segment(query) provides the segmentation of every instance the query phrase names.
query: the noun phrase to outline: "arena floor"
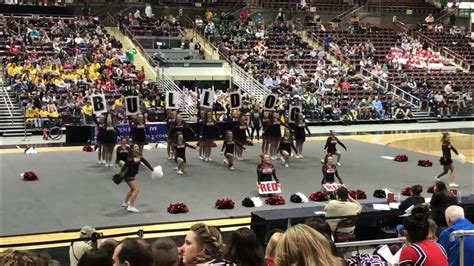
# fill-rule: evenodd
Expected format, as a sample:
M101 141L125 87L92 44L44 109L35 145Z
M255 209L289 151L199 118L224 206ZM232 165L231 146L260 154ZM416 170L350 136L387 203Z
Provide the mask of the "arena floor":
M194 151L188 150L188 173L183 176L176 175L173 170L175 163L167 160L164 149L155 149L145 152L145 157L154 165L162 164L165 178L151 180L149 171L143 168L137 178L141 189L137 203L140 213L132 214L120 206L128 188L125 183L117 186L110 179L117 169L96 165L96 153L85 153L78 147L39 148L39 154L32 156L23 155L20 149L0 150L2 167L1 188L1 236L19 235L74 230L86 224L100 228L225 218L247 216L256 208L244 208L239 204L245 196L257 196L255 172L260 144L248 149L245 161L237 162L235 171L229 171L221 165L222 159L215 148L213 162L207 163L200 161ZM396 193L404 186L420 183L426 188L433 182L433 177L441 171L437 156L440 133L432 133L341 136L341 140L347 145L348 151L343 153L342 165L339 169L341 177L350 189L363 189L370 196L375 189L388 188ZM291 161L289 169L283 167L279 160L274 162L282 184L283 195L287 201L287 205L274 207L264 206L258 209L273 208L290 208L315 205L320 203L293 204L289 201L290 195L297 192L302 192L307 195L320 189L321 171L320 161L324 147L323 137L317 137L306 143L305 158ZM460 190L464 195L473 193L473 135L453 133L452 138L453 144L472 162L464 164L455 162ZM218 210L213 207L216 199L229 197L237 203L234 210ZM169 214L166 210L169 203L185 202L191 211L185 214ZM39 182L26 182L21 180L20 173L30 170L35 171L39 176ZM409 158L408 162L400 163L385 159L380 156L393 156L405 153ZM418 159L431 159L435 164L430 169L417 166Z

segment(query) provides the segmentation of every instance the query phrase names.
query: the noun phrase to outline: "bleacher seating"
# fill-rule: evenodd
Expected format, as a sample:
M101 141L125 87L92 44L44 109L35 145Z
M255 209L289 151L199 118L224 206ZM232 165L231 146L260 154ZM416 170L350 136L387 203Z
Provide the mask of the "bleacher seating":
M436 13L440 9L424 0L367 0L367 8L369 12L381 11L390 12L401 12L405 13L408 10L412 10L413 13L421 14Z
M306 5L310 7L316 7L317 12L339 12L344 11L350 9L351 5L348 4L347 1L341 0L306 0ZM297 7L297 5L299 9L300 0L292 0L288 1L278 0L266 0L261 2L263 8L288 8Z

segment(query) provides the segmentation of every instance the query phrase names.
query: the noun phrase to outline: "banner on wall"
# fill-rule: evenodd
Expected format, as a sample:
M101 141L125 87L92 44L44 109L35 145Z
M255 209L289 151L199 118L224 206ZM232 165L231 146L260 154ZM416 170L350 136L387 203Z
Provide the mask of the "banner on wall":
M165 141L167 138L167 127L166 123L162 122L157 122L153 123L146 123L146 137L148 142L154 142ZM123 138L129 139L131 131L129 124L120 124L115 126L116 130L116 142L118 143L122 137ZM95 135L92 139L96 140L97 129L93 131Z

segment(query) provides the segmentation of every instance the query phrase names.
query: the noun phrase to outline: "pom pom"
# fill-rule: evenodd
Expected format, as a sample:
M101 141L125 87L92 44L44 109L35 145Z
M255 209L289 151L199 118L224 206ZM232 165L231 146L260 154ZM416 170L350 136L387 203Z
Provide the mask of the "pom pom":
M30 147L26 149L25 149L24 153L27 155L33 155L37 154L37 152L34 147Z
M85 146L84 144L83 151L86 152L93 152L94 150L90 144L86 144Z
M168 208L167 209L168 212L173 214L180 213L187 213L189 210L187 206L183 203L176 203L174 204L170 204Z
M434 194L434 185L432 185L428 187L427 192L427 193Z
M252 200L255 207L261 207L263 204L262 200L258 197L252 197L251 200Z
M402 194L400 195L406 196L410 196L411 194L411 187L405 187L403 188L402 188L400 192Z
M154 167L153 170L151 177L152 179L161 178L163 177L163 173L162 168L159 164L158 166Z
M265 202L266 204L271 205L284 205L285 203L285 201L283 197L282 196L272 195L265 200Z
M24 181L34 181L38 180L38 177L35 172L31 171L26 171L28 172L23 173L20 175Z
M245 197L247 198L244 198L242 202L242 206L247 207L255 207L254 203L249 197Z
M377 198L386 198L386 193L385 191L381 189L378 189L374 191L373 196Z
M152 149L151 145L147 144L148 145L144 145L143 149L145 150L149 150L148 151Z
M362 190L359 189L357 190L356 191L357 198L355 199L367 199L367 197L366 193Z
M418 162L418 166L425 167L431 167L433 165L432 161L428 160L419 160Z
M459 154L457 155L457 159L458 159L460 163L464 164L466 162L465 157L463 154Z
M404 162L408 161L408 157L405 155L397 155L396 157L395 155L394 161L400 162Z
M308 198L301 192L298 192L294 194L297 195L301 198L301 199L303 203L304 203L308 202Z
M309 198L310 201L327 201L329 199L328 194L324 191L317 191L319 192L315 192L311 193L310 197Z
M156 148L159 149L166 149L167 148L167 144L165 143L158 143L157 145L156 143Z
M294 203L302 203L302 198L298 195L296 194L292 194L290 197L290 201Z
M215 204L215 208L220 209L234 209L234 206L235 204L233 200L229 198L224 198L226 199L218 199Z
M249 146L253 146L254 144L252 140L248 139L247 138L245 145Z
M349 192L348 192L350 197L355 198L353 199L357 199L357 192L354 190L349 190Z

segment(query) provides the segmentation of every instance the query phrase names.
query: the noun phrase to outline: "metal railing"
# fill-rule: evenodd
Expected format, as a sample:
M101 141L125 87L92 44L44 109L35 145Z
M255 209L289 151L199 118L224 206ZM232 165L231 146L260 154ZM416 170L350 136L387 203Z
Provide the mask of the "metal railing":
M398 238L379 239L373 240L357 241L345 242L335 243L336 247L339 248L351 247L360 246L382 245L387 244L399 243L403 243L407 242L405 237L400 237Z
M9 114L11 118L13 118L13 114L12 111L14 107L9 95L7 89L6 90L7 87L3 85L1 85L3 94L2 97L5 104L7 108ZM12 121L13 123L13 120Z
M459 248L459 264L460 266L464 266L464 241L466 236L474 236L474 230L457 230L459 231L455 231L450 234L450 241L455 241L456 239L456 237L460 237Z
M263 100L265 96L272 92L262 84L253 78L250 74L246 72L238 65L234 62L232 62L232 68L231 73L233 82L243 91L255 97L259 100Z
M183 114L191 116L195 114L196 104L197 106L196 102L189 98L179 86L165 74L163 69L157 68L157 83L159 88L163 91L171 91L178 92L181 97L182 101L181 100L182 105L181 107L183 111L181 114Z

